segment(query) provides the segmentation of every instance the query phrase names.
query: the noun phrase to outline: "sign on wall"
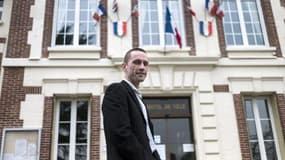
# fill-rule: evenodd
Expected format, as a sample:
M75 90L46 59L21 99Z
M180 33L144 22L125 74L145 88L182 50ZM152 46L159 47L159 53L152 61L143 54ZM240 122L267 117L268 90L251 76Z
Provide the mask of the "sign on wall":
M33 129L13 128L7 128L3 130L3 134L1 150L1 160L37 160L39 159L39 155L40 135L40 129Z

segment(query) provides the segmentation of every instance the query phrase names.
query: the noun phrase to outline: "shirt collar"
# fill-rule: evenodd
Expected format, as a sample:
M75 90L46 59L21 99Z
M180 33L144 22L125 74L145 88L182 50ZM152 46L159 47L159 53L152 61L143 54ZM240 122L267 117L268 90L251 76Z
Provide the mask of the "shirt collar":
M122 79L126 82L127 82L134 91L135 93L141 95L139 91L131 82L126 79Z

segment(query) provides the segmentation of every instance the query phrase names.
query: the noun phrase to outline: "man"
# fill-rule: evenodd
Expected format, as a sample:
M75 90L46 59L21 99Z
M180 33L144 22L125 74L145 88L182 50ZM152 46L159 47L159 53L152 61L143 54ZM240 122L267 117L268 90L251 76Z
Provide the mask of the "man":
M138 90L139 84L145 80L147 74L149 62L145 51L140 48L133 48L126 53L122 67L125 74L125 79L118 83L111 84L106 90L102 106L104 122L104 128L107 146L107 160L160 160L153 138L153 126L151 122L146 108L141 98L141 95Z

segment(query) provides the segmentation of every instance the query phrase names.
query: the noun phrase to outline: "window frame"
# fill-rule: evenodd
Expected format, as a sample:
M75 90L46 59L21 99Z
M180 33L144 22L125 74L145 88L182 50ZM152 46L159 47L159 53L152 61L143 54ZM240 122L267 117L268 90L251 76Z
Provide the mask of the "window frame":
M0 22L4 19L2 18L3 16L3 12L4 8L3 10L4 6L4 0L0 0L2 1L2 6L0 6L0 12L1 14L0 18Z
M183 144L188 144L193 145L193 151L187 153L192 153L194 156L194 158L198 157L196 156L197 152L195 146L196 145L195 140L195 132L193 115L193 111L192 102L191 104L192 97L184 96L161 96L157 97L145 96L143 98L145 104L148 109L149 117L152 121L155 120L165 120L165 124L169 127L169 121L172 120L186 120L189 126L189 140L193 142ZM182 100L182 102L186 100L188 102L183 104L188 104L188 112L186 112L182 114L173 113L169 114L166 114L162 112L158 114L154 114L150 113L153 111L149 108L149 100L152 100L157 102L155 103L161 102L166 100L170 102L177 100L179 101ZM169 139L166 138L165 148L166 160L170 159L170 153L171 149L169 145L172 144ZM167 128L166 129L166 137L169 137L169 132L170 132L169 128ZM161 103L160 104L164 105L168 105L172 103ZM157 145L161 145L163 143L157 143ZM153 135L154 137L157 135ZM183 103L178 103L181 104Z
M266 96L245 96L243 100L244 107L244 111L247 130L249 131L248 128L245 105L246 100L250 100L252 103L252 109L254 116L255 127L257 135L257 139L258 141L261 160L268 160L266 155L264 142L266 142L263 137L262 127L261 126L261 122L262 118L260 118L257 102L257 100L263 100L267 101L267 106L269 117L271 123L271 127L273 135L273 139L275 144L275 149L276 155L278 160L281 160L280 145L279 143L276 125L276 122L274 118L273 106L272 99ZM250 146L250 138L248 138L248 142ZM252 156L251 150L251 146L250 149L250 156Z
M52 24L52 30L51 43L51 47L55 49L56 50L60 50L64 49L69 50L80 50L85 49L96 50L100 50L100 44L101 46L100 39L100 32L101 28L100 23L97 23L96 26L96 42L98 43L91 45L80 45L79 42L80 30L79 32L80 18L80 0L74 0L75 2L74 15L74 31L73 35L74 35L73 39L74 41L72 45L67 45L65 44L61 45L57 45L56 42L57 22L57 18L59 11L58 5L60 0L55 0L53 21ZM99 2L99 0L96 1L97 5L95 6L98 6ZM98 9L96 7L94 11Z
M178 44L168 45L165 44L166 40L165 38L165 18L163 14L165 9L164 7L163 9L163 0L157 0L158 22L159 26L158 25L159 35L159 41L160 41L159 45L155 45L151 44L147 45L143 44L142 34L143 24L140 24L140 19L138 21L138 28L139 42L139 46L143 47L144 48L152 50L153 49L160 49L165 50L166 48L169 49L179 49L179 48ZM182 49L186 47L187 47L186 41L185 30L185 25L184 12L183 1L179 0L177 0L179 8L181 8L178 10L180 16L175 18L178 18L181 26L178 31L181 37L182 47ZM141 12L141 6L139 3L139 12ZM174 36L174 41L176 41L175 37ZM164 23L160 23L163 22L164 22ZM169 34L171 33L166 33Z
M245 21L244 19L242 7L241 0L231 0L234 1L236 4L237 10L238 12L239 24L241 32L243 43L242 45L231 44L227 44L226 40L226 36L225 27L222 28L224 28L225 40L227 48L230 47L230 48L235 47L251 48L256 47L269 47L269 42L266 29L264 17L260 0L255 0L257 8L258 15L259 17L260 25L264 42L264 44L263 45L253 44L255 45L250 45L248 42L247 33L245 25ZM223 20L223 24L224 26L224 22ZM232 24L231 22L230 24Z
M70 120L71 118L70 125L70 141L69 146L70 144L69 155L72 155L73 155L73 157L69 156L69 160L75 160L76 142L76 118L77 114L76 113L77 101L88 101L88 122L87 129L88 127L87 142L87 160L91 159L90 158L90 152L91 132L91 100L87 98L60 98L56 100L54 114L54 127L53 150L53 156L52 154L53 159L57 159L58 147L58 135L60 110L60 102L65 101L70 101L71 103L71 115Z

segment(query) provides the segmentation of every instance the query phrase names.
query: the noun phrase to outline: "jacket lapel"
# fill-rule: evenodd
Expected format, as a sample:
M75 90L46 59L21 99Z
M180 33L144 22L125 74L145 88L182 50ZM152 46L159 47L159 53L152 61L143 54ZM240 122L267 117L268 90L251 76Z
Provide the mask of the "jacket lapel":
M142 117L143 117L145 123L146 123L145 120L142 110L142 109L135 93L129 84L123 80L122 82L121 80L121 84L125 87L127 88L125 89L127 89L130 96L133 100L138 108L140 112Z

